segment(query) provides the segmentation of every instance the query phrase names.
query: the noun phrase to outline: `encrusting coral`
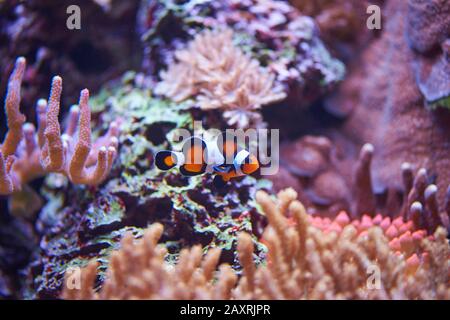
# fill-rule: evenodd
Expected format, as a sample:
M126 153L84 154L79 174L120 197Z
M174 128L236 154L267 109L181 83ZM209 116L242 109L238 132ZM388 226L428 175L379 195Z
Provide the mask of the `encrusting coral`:
M112 123L108 132L93 145L91 139L91 130L90 126L91 116L90 110L88 105L89 93L88 89L81 90L79 105L72 108L69 116L67 130L62 134L58 119L62 86L62 80L59 76L53 77L49 101L39 100L37 104L37 118L38 126L37 131L33 124L25 122L25 117L20 111L20 88L26 64L25 58L21 57L16 60L16 65L9 82L7 96L5 100L5 108L7 116L9 130L1 147L0 158L0 194L7 195L20 190L22 186L34 179L49 173L61 173L67 176L71 182L76 184L97 185L104 180L110 171L117 152L119 129L117 123Z
M287 97L280 87L274 83L275 76L260 66L258 61L249 57L233 44L233 31L229 29L221 30L205 31L199 34L188 44L187 48L175 52L176 63L170 65L167 71L161 72L162 81L155 87L155 92L170 98L176 102L180 102L187 99L196 97L200 108L203 110L220 109L224 111L223 115L229 125L244 128L251 126L259 126L262 120L261 116L257 111L264 105L279 101Z
M376 217L372 220L365 216L360 222L350 221L345 212L340 215L327 227L328 222L308 216L302 204L296 200L297 194L291 188L278 193L278 200L274 201L266 192L257 193L257 200L269 221L262 238L268 248L267 265L255 265L253 259L253 242L249 234L241 233L238 240L238 252L243 271L241 278L228 265L221 265L217 274L215 272L221 251L212 248L202 259L202 250L198 246L183 250L176 265L170 265L164 259L167 250L156 245L162 233L162 226L156 223L146 231L142 239L133 244L133 236L126 236L122 241L122 249L112 254L107 277L101 289L97 292L92 288L96 277L96 263L92 262L78 274L81 278L74 278L75 274L67 274L62 297L68 299L266 299L450 299L449 276L449 246L445 230L439 227L433 236L425 236L425 230L409 237L403 235L388 242L387 238L392 238L395 225L406 230L411 228L411 222L391 221Z

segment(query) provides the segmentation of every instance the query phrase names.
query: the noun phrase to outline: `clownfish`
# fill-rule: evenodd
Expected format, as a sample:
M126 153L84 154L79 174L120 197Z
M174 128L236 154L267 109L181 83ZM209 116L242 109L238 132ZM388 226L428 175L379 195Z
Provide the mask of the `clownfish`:
M251 174L255 172L259 169L260 165L257 157L246 150L239 147L234 139L217 139L217 143L208 143L203 139L194 136L186 140L182 148L181 152L167 150L159 151L155 157L155 164L158 169L163 170L169 170L175 167L179 167L179 172L185 176L194 176L201 175L207 172L215 174L213 182L216 187L222 187L233 178Z

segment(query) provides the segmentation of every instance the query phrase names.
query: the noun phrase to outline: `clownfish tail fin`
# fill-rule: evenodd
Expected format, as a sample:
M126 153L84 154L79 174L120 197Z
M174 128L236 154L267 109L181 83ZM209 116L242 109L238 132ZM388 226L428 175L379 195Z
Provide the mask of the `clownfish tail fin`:
M155 159L155 164L158 169L163 170L169 170L177 165L177 158L173 151L163 150L165 151L160 151L156 154Z

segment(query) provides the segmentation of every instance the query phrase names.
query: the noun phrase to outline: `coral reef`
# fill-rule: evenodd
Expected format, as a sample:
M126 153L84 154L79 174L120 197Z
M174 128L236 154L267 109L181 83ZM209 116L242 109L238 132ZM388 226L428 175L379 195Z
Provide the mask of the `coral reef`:
M266 299L412 299L450 299L450 290L447 285L449 274L450 253L445 231L440 227L432 237L423 238L424 231L418 231L408 237L406 233L388 243L387 237L393 238L395 225L406 229L410 228L410 221L405 224L398 219L391 224L379 216L372 220L368 217L350 222L349 217L343 212L328 228L325 221L312 218L307 214L302 204L295 200L297 194L291 188L278 193L278 200L274 201L266 192L257 193L257 199L269 223L263 234L263 241L268 247L267 265L255 266L253 259L253 240L247 233L241 233L238 242L239 260L243 267L243 274L240 278L226 265L221 265L217 274L215 272L220 251L212 248L202 259L202 250L199 246L183 250L177 263L173 266L164 260L166 249L155 246L162 233L162 226L157 224L150 227L144 234L143 238L134 244L132 235L125 237L120 250L112 254L107 277L99 292L94 291L93 286L96 275L96 263L92 262L77 275L80 279L74 279L74 274L67 274L63 295L67 299ZM371 282L366 275L371 269L378 270L378 278ZM78 281L78 287L73 285Z
M402 185L400 191L392 190L381 192L374 187L373 180L374 171L372 167L373 157L377 154L372 144L366 144L361 148L357 162L352 160L354 151L342 154L342 150L348 151L348 148L340 148L332 143L328 138L321 136L305 136L297 141L282 147L281 152L285 159L282 163L284 170L284 176L278 176L269 177L274 183L276 190L280 190L289 185L295 185L297 191L311 214L327 215L331 217L335 216L342 210L346 210L355 218L380 212L385 216L393 218L402 217L406 219L415 220L416 226L434 232L438 226L442 226L450 230L450 212L447 207L450 202L450 187L444 190L445 196L441 205L438 198L439 189L431 180L428 172L425 168L415 171L412 165L406 162L402 163L398 171L401 176ZM420 218L413 219L409 212L413 203Z
M91 263L82 271L79 285L81 290L73 290L67 289L67 284L71 279L67 277L63 298L68 299L222 299L227 297L237 278L230 267L222 264L217 282L212 286L212 282L220 256L220 249L211 249L204 258L201 246L196 246L189 249L183 249L175 266L166 265L164 258L167 249L155 246L163 232L162 224L154 224L146 230L141 240L135 244L132 236L124 236L121 249L112 254L106 280L101 291L97 294L93 289L92 284L96 277L96 263Z
M0 42L8 44L0 47L1 89L7 85L0 157L0 298L64 299L450 299L449 275L450 190L449 27L449 2L436 0L376 0L369 3L382 6L382 30L370 30L366 26L368 1L346 0L291 1L283 0L142 0L139 9L137 1L100 0L86 1L82 6L82 30L67 30L65 13L50 1L14 1L0 2ZM180 149L179 129L196 130L199 119L204 129L249 128L280 129L280 172L265 178L264 171L236 178L221 188L214 184L211 175L183 176L178 170L162 171L154 166L156 152ZM62 108L75 100L81 84L99 92L90 97L86 89L80 92L78 105ZM48 101L41 99L53 74ZM8 81L13 57L19 57ZM136 44L139 35L143 52ZM73 4L64 0L58 6Z
M132 232L135 237L140 236L148 225L157 222L163 224L165 229L162 239L172 259L176 259L182 248L200 244L204 249L216 247L222 249L220 260L237 268L236 239L237 232L244 231L254 234L258 259L263 259L264 247L256 241L263 228L264 219L256 209L254 195L258 189L270 190L270 184L251 177L237 179L221 190L214 188L211 176L184 177L176 171L163 172L154 167L154 156L159 150L175 148L176 143L171 139L178 128L192 129L192 115L186 111L186 106L154 97L151 91L140 86L141 76L134 74L124 75L122 82L105 89L99 96L91 101L95 130L94 135L104 132L107 124L116 119L122 120L118 158L110 174L100 188L88 188L67 183L64 179L47 178L43 187L46 203L36 223L41 237L40 249L30 265L28 283L32 297L53 298L57 296L61 287L63 274L67 268L84 265L92 258L98 258L101 263L100 270L105 270L110 252L118 247L125 232Z
M224 30L206 31L197 35L188 45L187 49L175 52L175 56L178 62L171 65L167 71L161 73L162 82L155 87L155 92L170 98L177 103L190 98L196 98L202 110L221 109L228 125L240 128L257 127L261 126L261 115L256 112L263 105L273 103L284 99L285 95L280 87L276 88L274 84L274 75L259 66L258 62L249 58L238 48L233 45L233 32L229 29Z
M314 18L320 30L321 38L335 50L345 60L353 58L351 57L375 35L366 27L367 13L367 7L370 5L380 5L385 1L381 0L376 1L356 0L290 0L289 2L303 14L310 16Z
M60 107L60 100L62 88L62 79L58 76L53 78L52 87L48 103L43 98L37 102L37 131L32 123L25 123L25 116L20 112L21 100L21 86L26 67L26 60L21 57L16 60L16 66L10 78L5 103L8 131L0 148L0 195L9 195L8 208L3 208L3 200L0 204L2 213L0 219L0 246L2 257L0 265L2 286L0 296L11 297L24 284L23 277L19 276L21 269L25 268L29 258L36 246L37 238L29 221L34 221L34 214L42 208L42 199L28 184L50 173L66 176L71 183L95 186L101 184L110 172L117 153L119 129L112 121L108 131L93 144L91 140L91 112L88 104L89 92L85 89L81 93L79 106L72 107L65 132L62 134L58 118Z
M344 215L335 219L344 226L341 232L337 227L326 234L310 223L310 219L301 203L295 200L295 192L288 190L278 195L278 202L274 202L267 194L259 193L257 198L269 220L269 226L266 230L263 237L268 247L268 268L259 268L254 272L255 268L249 260L244 265L244 276L241 280L236 293L237 297L280 299L343 299L448 299L450 292L448 287L449 265L449 247L445 231L441 228L436 231L433 238L421 240L415 250L422 250L422 260L417 255L399 254L390 248L385 236L389 234L392 226L384 232L378 228L370 228L360 235L354 226L347 225L348 221ZM252 248L244 234L240 239L240 256L245 257L252 253ZM379 282L370 283L367 274L372 266L379 269ZM399 242L407 249L411 239ZM294 225L289 227L288 218L294 219Z
M301 200L307 205L327 214L336 215L342 208L358 215L357 203L352 198L360 191L353 168L357 164L360 147L369 141L375 148L370 166L370 181L372 192L366 192L370 197L359 202L369 206L368 213L374 208L388 215L399 211L399 207L407 207L407 200L410 187L404 186L402 175L404 166L410 167L415 175L422 167L427 169L427 184L436 184L439 212L445 212L446 196L450 181L448 177L448 150L450 133L446 124L449 120L449 112L435 106L446 105L445 98L440 99L438 103L430 104L423 90L417 67L424 61L441 61L435 70L445 73L445 50L440 50L445 44L442 33L436 34L437 30L444 32L445 19L438 18L434 23L436 32L430 32L430 38L437 37L433 49L421 53L411 49L409 39L416 29L405 26L405 19L409 23L422 17L432 8L440 14L447 10L445 5L415 6L413 1L404 4L387 3L383 11L385 18L378 38L373 39L369 47L363 50L362 55L350 63L350 75L333 95L327 98L316 110L318 116L312 117L308 114L297 115L301 126L308 128L300 132L303 136L292 141L285 141L281 153L283 175L271 177L278 190L293 185L299 193ZM450 82L444 77L436 78L430 88L438 89ZM330 122L321 108L340 120L334 119ZM428 33L420 33L423 43ZM322 116L325 120L317 119Z
M5 108L7 115L9 129L4 142L1 146L0 159L0 195L8 195L18 191L27 183L36 178L50 172L55 172L67 175L70 181L78 184L97 185L104 181L110 171L116 156L119 131L116 123L112 123L111 128L105 136L93 148L91 138L90 110L88 105L89 93L87 89L81 92L79 106L73 108L70 115L68 128L62 137L58 118L60 107L60 99L62 88L62 79L58 76L53 78L51 91L48 104L44 99L37 102L38 124L37 134L33 124L29 123L24 124L26 118L20 112L20 89L26 63L24 57L19 57L16 62L16 66L11 76L5 101ZM74 136L78 131L78 137Z

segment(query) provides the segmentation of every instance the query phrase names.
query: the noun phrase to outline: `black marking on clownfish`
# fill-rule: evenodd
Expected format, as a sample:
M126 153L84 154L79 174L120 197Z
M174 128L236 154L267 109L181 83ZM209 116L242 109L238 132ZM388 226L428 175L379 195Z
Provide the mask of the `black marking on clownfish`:
M213 166L213 171L217 173L227 173L232 169L234 168L234 165L230 165L223 164L219 165Z

